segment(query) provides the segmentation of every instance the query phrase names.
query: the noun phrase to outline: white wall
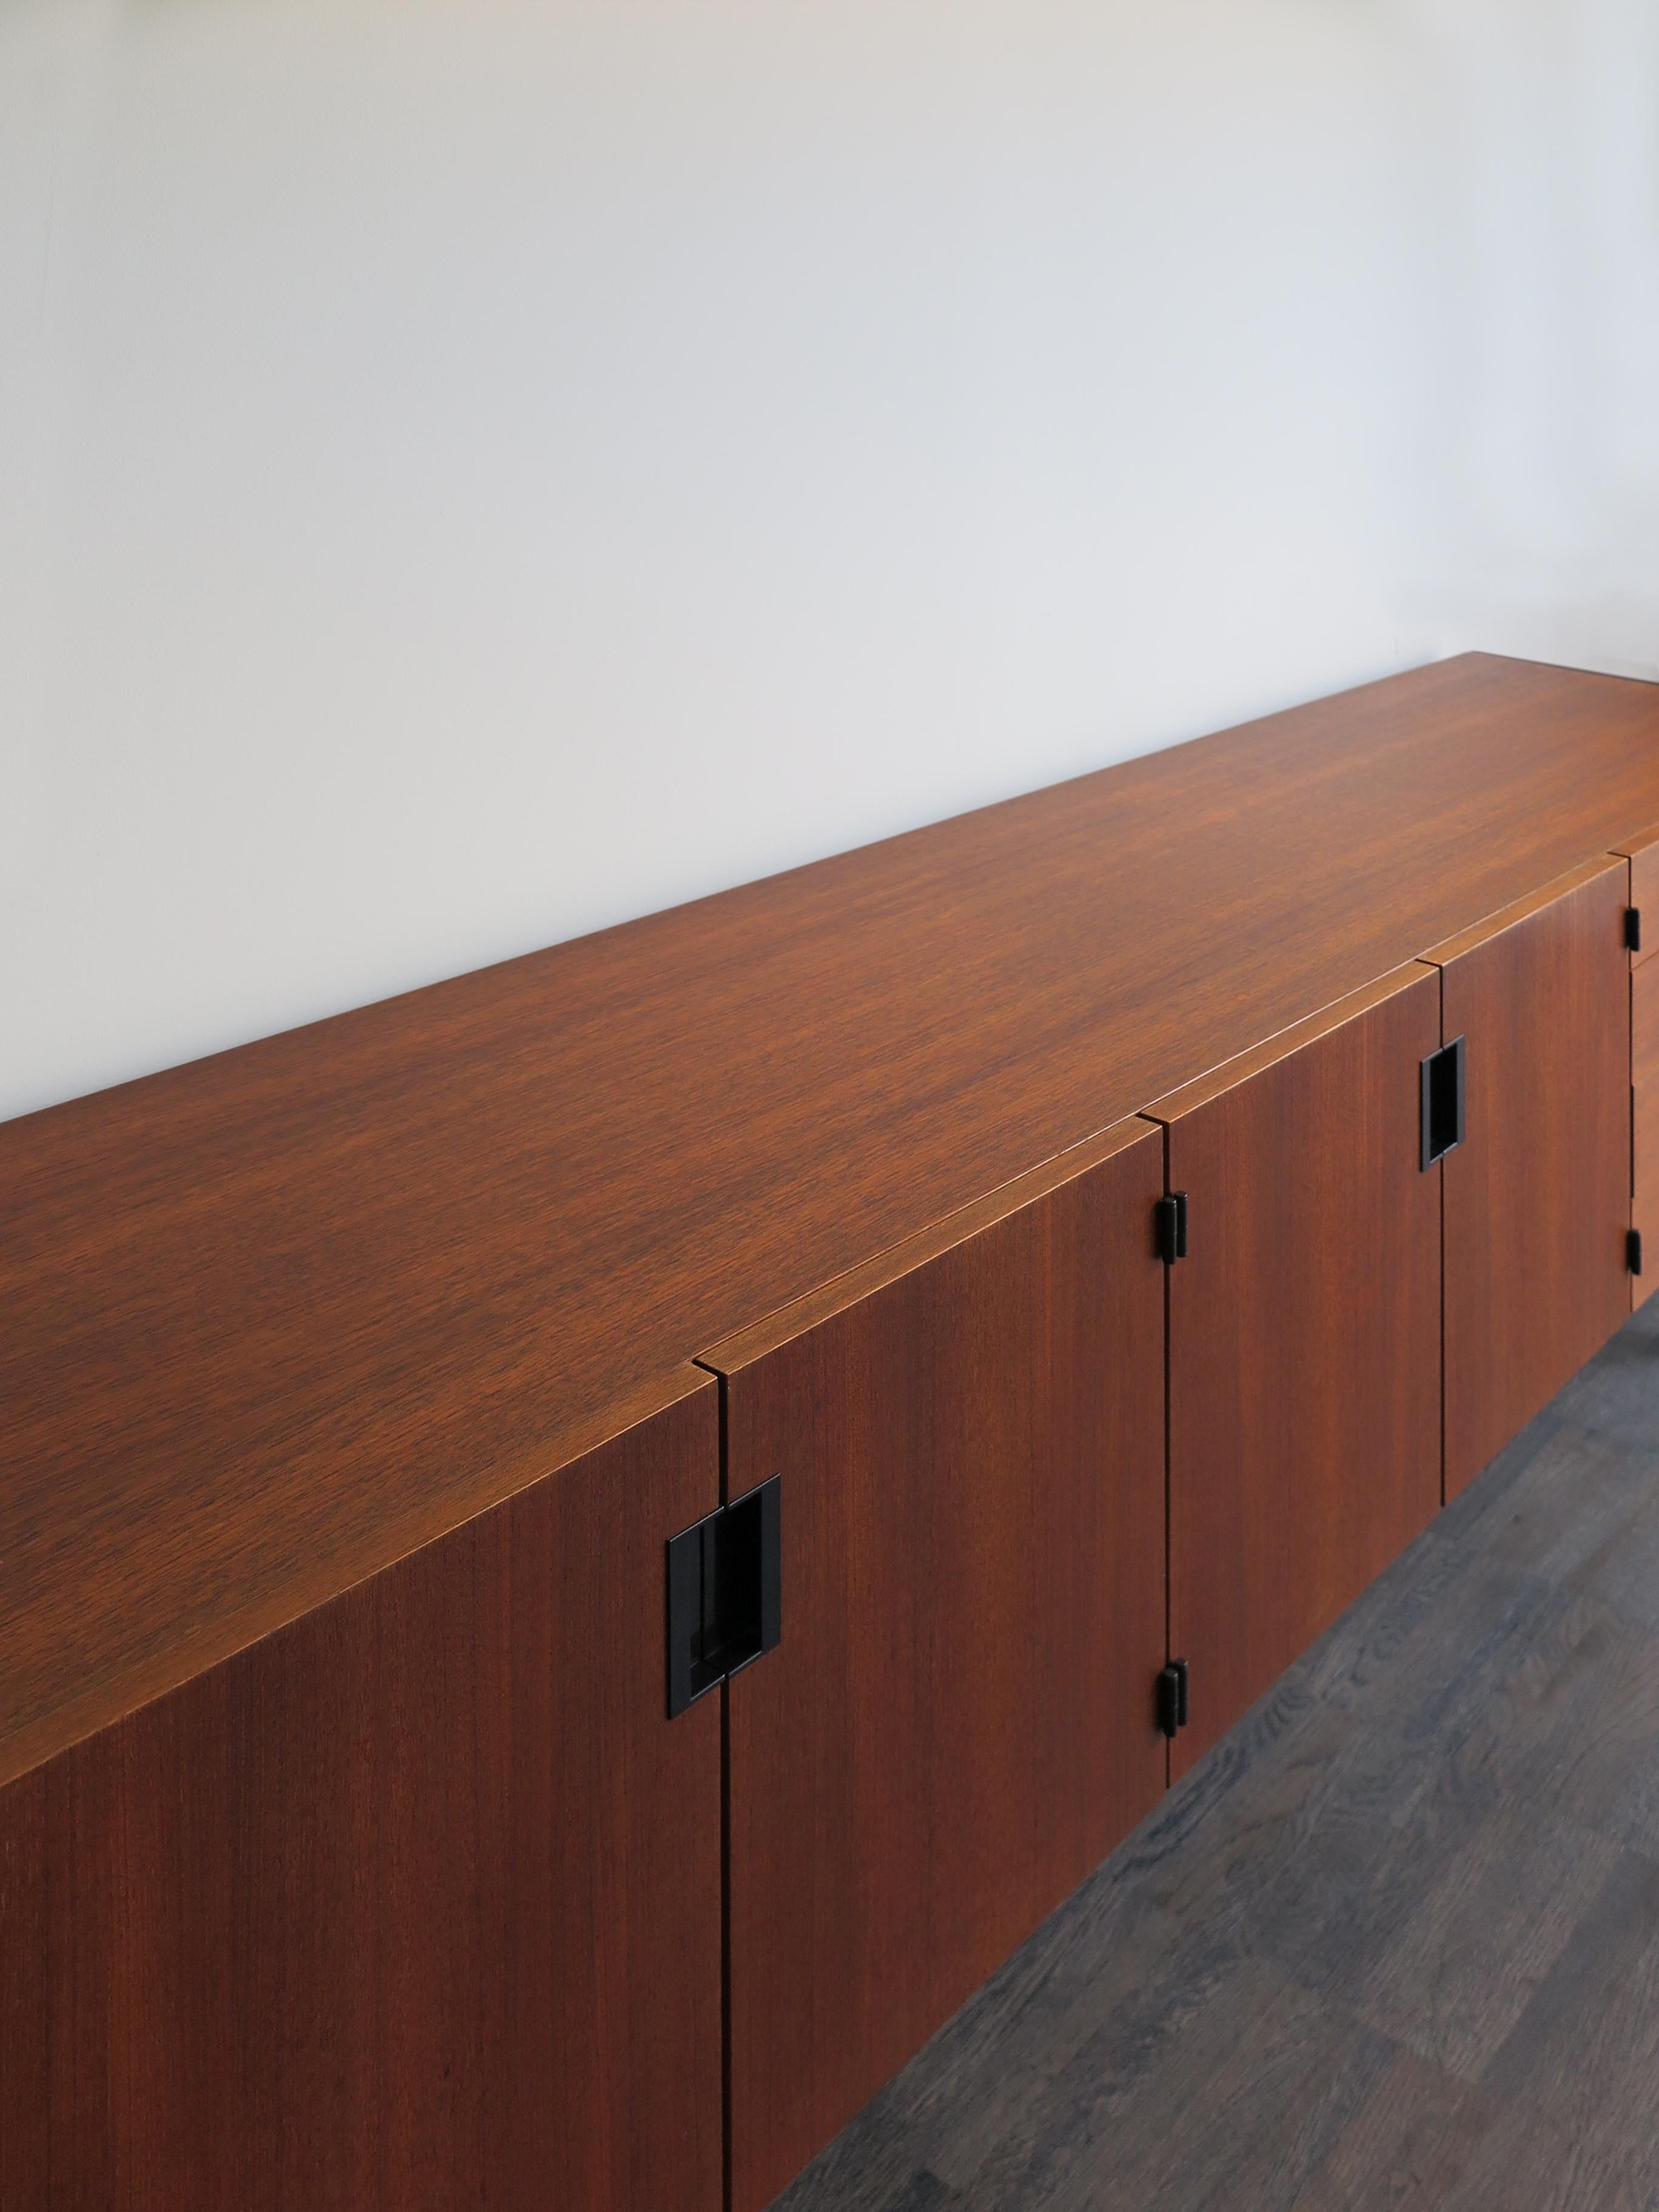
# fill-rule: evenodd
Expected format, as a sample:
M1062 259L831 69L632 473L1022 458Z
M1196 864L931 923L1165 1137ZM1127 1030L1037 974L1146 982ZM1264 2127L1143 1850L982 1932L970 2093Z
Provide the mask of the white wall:
M0 0L0 1116L33 1107L1471 644L1654 674L1659 660L1659 11L1630 0Z

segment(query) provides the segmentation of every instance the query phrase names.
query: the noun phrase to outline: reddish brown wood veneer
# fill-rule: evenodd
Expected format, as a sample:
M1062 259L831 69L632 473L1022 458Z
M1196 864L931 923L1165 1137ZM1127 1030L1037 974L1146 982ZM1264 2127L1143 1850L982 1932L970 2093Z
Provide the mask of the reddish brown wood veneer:
M1468 1140L1444 1159L1445 1496L1454 1498L1608 1339L1632 1310L1625 1242L1631 1222L1631 982L1622 924L1630 883L1626 861L1604 856L1564 876L1425 955L1442 969L1443 1037L1467 1037Z
M1610 848L1614 854L1630 860L1629 902L1646 914L1641 947L1632 955L1632 969L1647 963L1659 948L1659 823L1635 836L1622 839Z
M637 1429L0 1791L0 2207L6 2212L435 2212L538 2204L717 2212L720 2203L720 1718L715 1701L665 1719L661 1629L663 1541L717 1502L717 1386L686 1373L678 1403Z
M1168 1127L1170 1187L1189 1194L1189 1254L1170 1270L1170 1641L1191 1668L1190 1721L1170 1747L1171 1778L1184 1772L1431 1520L1440 1502L1440 1172L1419 1164L1419 1065L1439 1041L1438 980L1413 963L1147 1109Z
M685 1358L1355 988L1659 817L1659 692L1631 682L1474 656L1428 668L0 1127L0 1782L16 1775L589 1450L672 1398Z
M1130 1121L707 1356L724 1376L730 1493L780 1474L786 1626L779 1649L729 1683L732 2212L757 2212L1157 1802L1165 1772L1151 1692L1164 1655L1164 1273L1152 1239L1163 1143L1144 1121Z
M1643 1273L1632 1284L1632 1304L1640 1304L1659 1287L1659 968L1645 961L1633 968L1631 984L1632 1009L1632 1224L1643 1237Z
M1659 969L1652 965L1652 956L1659 948L1659 825L1624 842L1615 849L1630 861L1630 902L1644 915L1641 946L1632 957L1632 1225L1642 1234L1644 1247L1643 1273L1632 1282L1632 1305L1643 1304L1659 1286Z

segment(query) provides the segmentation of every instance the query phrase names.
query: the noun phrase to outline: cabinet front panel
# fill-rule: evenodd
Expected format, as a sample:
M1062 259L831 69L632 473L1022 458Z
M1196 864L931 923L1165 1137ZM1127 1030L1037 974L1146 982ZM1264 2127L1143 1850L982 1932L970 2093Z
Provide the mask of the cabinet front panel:
M1184 1772L1434 1516L1440 1497L1439 1171L1421 1169L1419 1139L1420 1062L1438 1043L1438 979L1419 968L1391 994L1189 1108L1170 1108L1170 1183L1188 1194L1188 1251L1170 1270L1170 1648L1190 1666L1189 1723L1171 1745L1172 1773Z
M720 1718L715 1700L669 1723L663 1686L663 1544L718 1500L718 1389L711 1380L650 1422L0 1791L0 2207L21 2212L507 2212L554 2203L574 2212L717 2211L721 2201Z
M733 2212L757 2212L1155 1803L1164 1784L1164 1744L1154 1724L1154 1680L1164 1656L1164 1279L1153 1244L1153 1210L1162 1187L1161 1139L1148 1127L1111 1157L731 1372L726 1406L729 1495L781 1475L781 1644L729 1683L732 2146Z
M1555 897L1461 946L1443 961L1444 1036L1466 1036L1467 1141L1445 1158L1445 1483L1448 1499L1465 1487L1623 1322L1632 1305L1626 1250L1632 1206L1631 975L1622 929L1628 878L1625 862L1613 860Z

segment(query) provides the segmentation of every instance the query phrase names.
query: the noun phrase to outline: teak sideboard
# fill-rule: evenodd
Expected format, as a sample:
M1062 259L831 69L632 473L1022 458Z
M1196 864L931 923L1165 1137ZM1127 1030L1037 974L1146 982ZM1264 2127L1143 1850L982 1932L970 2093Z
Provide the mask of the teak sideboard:
M6 2212L434 2212L453 2207L757 2212L1608 1336L1659 1272L1659 688L1474 655L1419 671L0 1127L0 2207Z

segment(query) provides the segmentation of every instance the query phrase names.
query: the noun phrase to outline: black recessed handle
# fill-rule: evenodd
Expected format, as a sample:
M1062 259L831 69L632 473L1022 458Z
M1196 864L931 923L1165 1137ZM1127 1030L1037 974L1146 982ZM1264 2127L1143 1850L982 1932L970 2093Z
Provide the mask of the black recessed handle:
M667 1709L671 1719L733 1674L776 1646L781 1638L781 1477L775 1477L669 1540L666 1549Z
M1421 1167L1425 1171L1466 1139L1466 1040L1462 1035L1421 1061Z

